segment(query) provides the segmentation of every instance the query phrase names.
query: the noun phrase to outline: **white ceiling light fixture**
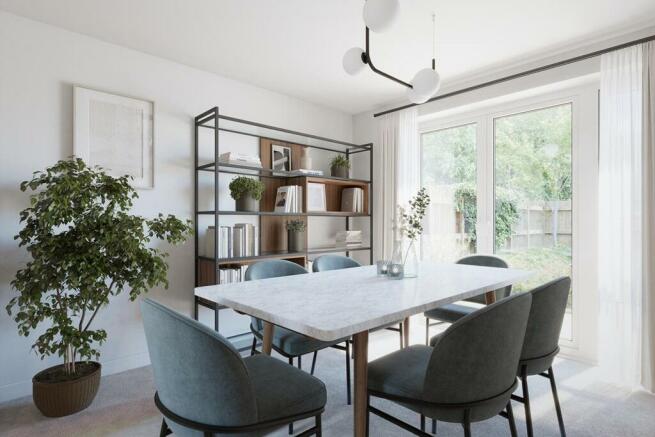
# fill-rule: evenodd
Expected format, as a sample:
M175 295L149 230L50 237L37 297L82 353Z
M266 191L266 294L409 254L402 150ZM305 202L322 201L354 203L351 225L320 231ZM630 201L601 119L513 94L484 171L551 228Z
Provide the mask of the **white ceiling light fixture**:
M367 63L372 71L386 78L405 86L407 98L413 103L419 104L427 101L437 93L441 84L440 76L436 69L436 15L432 13L433 29L433 52L431 68L425 68L418 71L410 84L376 68L371 60L370 47L370 30L381 32L390 28L398 15L399 5L398 0L367 0L364 6L363 14L366 27L365 35L366 41L366 46L365 50L358 47L351 48L344 54L343 61L344 70L352 76L361 72Z
M400 6L398 0L366 0L363 11L363 18L367 27L374 32L380 33L389 30L396 21L399 14Z

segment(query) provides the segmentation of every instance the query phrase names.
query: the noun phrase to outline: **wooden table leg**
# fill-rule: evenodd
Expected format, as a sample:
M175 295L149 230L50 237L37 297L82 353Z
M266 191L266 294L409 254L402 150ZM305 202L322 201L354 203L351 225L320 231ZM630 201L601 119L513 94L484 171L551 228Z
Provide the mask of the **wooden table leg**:
M368 396L367 391L368 340L368 331L356 333L353 337L354 365L354 436L357 437L366 437L367 416L368 414L367 407L367 400Z
M496 299L496 296L495 291L493 291L485 293L485 301L486 305L489 305L495 303Z
M264 321L264 325L262 345L262 353L266 355L271 355L272 343L274 327L272 323Z
M403 320L403 347L406 348L409 346L410 330L410 318L408 317Z

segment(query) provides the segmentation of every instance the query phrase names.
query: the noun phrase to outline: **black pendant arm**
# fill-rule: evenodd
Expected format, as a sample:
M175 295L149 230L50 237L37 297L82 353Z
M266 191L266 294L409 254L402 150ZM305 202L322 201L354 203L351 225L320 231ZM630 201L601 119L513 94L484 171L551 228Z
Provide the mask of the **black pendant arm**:
M368 64L372 71L386 78L396 82L404 86L410 88L414 87L410 84L405 82L395 77L376 68L373 63L370 56L369 37L369 29L370 28L366 27L366 48L365 53L362 54L362 61L366 64ZM433 69L434 67L434 59L433 61Z

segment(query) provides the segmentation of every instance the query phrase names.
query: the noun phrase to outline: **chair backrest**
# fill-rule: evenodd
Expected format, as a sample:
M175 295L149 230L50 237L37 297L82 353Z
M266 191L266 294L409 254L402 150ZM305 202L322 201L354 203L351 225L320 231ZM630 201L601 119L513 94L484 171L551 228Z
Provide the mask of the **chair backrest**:
M523 360L543 357L554 352L558 347L559 339L567 304L572 279L568 277L561 277L531 290L532 302L521 358Z
M209 425L236 426L257 423L257 409L254 391L244 362L233 345L217 332L150 299L145 299L140 303L146 337L158 395L165 407L182 418Z
M295 263L284 260L267 260L251 264L247 269L244 276L244 280L246 281L279 277L308 273L306 269ZM251 316L251 322L252 326L259 330L263 329L263 324L261 320Z
M288 276L308 273L306 269L295 263L284 260L268 260L255 263L249 266L246 271L244 279L247 281L277 277Z
M324 255L315 259L313 263L312 268L313 272L319 272L323 271L334 270L357 267L362 266L358 262L349 257L342 256L338 255Z
M462 258L455 263L459 264L500 268L508 268L508 264L502 259L498 257L490 255L472 255ZM495 291L497 301L505 298L509 296L511 292L511 285ZM486 304L485 295L483 294L465 300L481 304Z
M436 403L468 403L494 397L510 389L516 380L516 373L521 353L532 297L530 293L522 293L507 298L485 307L460 319L450 326L440 337L434 348L427 368L424 386L424 399Z

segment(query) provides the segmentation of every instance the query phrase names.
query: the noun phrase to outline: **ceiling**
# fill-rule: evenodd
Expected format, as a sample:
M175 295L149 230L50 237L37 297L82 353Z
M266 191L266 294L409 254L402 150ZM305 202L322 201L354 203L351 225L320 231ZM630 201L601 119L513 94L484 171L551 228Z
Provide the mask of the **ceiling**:
M364 46L362 0L58 0L0 0L0 9L174 61L350 113L357 113L403 99L404 88L367 70L354 77L348 76L341 67L342 54L351 46ZM547 55L571 45L655 23L655 0L463 0L401 0L401 14L394 28L383 34L371 34L371 55L377 67L409 82L417 70L430 65L432 47L431 12L437 13L437 66L445 83L462 80L524 59Z

